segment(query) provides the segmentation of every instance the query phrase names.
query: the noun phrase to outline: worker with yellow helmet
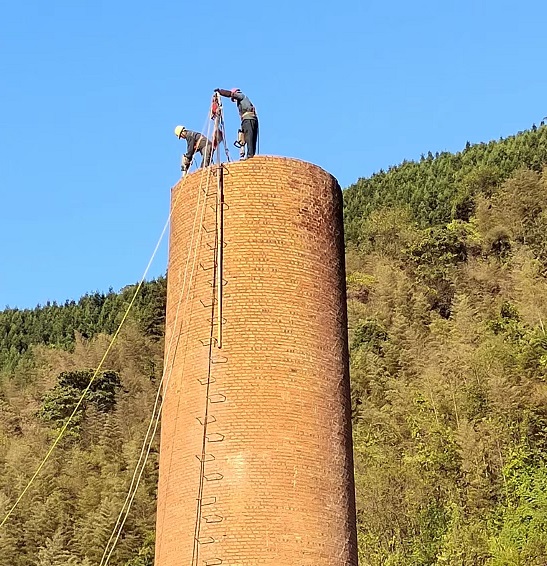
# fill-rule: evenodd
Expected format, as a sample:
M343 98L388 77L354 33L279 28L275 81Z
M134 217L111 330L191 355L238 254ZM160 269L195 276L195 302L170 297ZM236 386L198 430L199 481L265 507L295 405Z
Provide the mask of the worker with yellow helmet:
M192 162L195 152L198 151L202 156L202 161L200 167L205 167L210 166L213 148L212 143L206 136L204 136L200 133L189 130L187 130L184 126L176 125L174 132L178 139L185 139L187 143L187 152L182 156L181 163L181 171L186 172L189 168Z

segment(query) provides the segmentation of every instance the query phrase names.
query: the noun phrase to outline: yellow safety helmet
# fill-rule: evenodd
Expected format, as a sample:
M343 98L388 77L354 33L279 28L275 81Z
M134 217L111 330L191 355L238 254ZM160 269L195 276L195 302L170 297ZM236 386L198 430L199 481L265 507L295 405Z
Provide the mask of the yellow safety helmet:
M182 133L186 130L184 126L181 125L177 125L174 130L175 135L180 139Z

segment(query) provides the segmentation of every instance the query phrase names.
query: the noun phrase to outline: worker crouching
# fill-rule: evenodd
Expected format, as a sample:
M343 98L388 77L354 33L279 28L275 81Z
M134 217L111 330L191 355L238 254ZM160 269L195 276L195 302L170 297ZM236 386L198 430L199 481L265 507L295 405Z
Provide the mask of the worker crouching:
M254 106L251 102L249 98L238 89L235 88L231 90L221 89L215 89L221 96L230 98L232 102L236 102L241 120L241 130L243 134L243 139L247 149L247 158L253 157L256 153L259 127L257 114ZM242 158L245 155L240 154ZM241 141L238 138L240 145Z
M206 167L210 165L213 151L213 146L211 141L200 133L188 130L179 124L174 131L175 135L180 139L185 139L187 143L187 152L182 156L181 165L181 171L185 172L189 169L196 151L201 153L202 159L200 167Z

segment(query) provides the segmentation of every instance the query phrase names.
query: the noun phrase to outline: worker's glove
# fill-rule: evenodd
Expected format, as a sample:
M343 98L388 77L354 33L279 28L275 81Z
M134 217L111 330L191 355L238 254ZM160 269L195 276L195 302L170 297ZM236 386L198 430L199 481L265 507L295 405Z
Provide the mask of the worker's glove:
M191 160L187 158L184 158L182 162L182 166L181 169L183 170L187 170L189 169L191 164Z

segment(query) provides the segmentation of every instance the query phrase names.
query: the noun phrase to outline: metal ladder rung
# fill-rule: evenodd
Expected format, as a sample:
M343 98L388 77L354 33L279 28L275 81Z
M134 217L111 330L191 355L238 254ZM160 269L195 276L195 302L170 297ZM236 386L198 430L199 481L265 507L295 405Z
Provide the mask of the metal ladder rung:
M214 514L210 514L212 515L206 515L202 516L202 519L204 519L206 523L213 524L222 522L224 519L224 517Z
M211 433L205 436L208 442L220 442L224 440L225 437L226 436L220 433Z
M212 384L216 382L216 378L211 376L210 377L201 379L197 378L197 380L201 385L205 385Z
M212 250L216 250L217 249L217 245L215 244L211 244L208 242L206 242L206 246L210 249ZM226 241L224 241L222 245L223 249L224 248L228 245Z
M203 346L210 346L212 343L214 346L217 342L217 338L215 337L211 338L203 339L199 339Z
M206 481L219 481L223 479L224 477L222 473L217 472L215 473L214 473L206 475L203 476Z
M206 424L210 424L216 422L217 418L213 415L208 415L208 416L204 418L200 417L196 417L196 418L201 425L203 426Z
M201 498L201 500L198 498L198 501L201 501L201 506L203 507L204 506L214 505L215 504L217 500L216 496L207 496L209 497L205 497Z
M216 459L214 455L212 454L205 454L203 455L195 455L197 459L201 462L210 462L215 460Z
M216 394L209 395L208 398L210 403L220 403L224 402L228 399L227 398L224 394L220 393L216 393Z
M221 364L226 363L228 362L228 358L225 356L217 356L215 357L211 357L211 363L214 364Z
M221 566L223 563L222 559L218 558L212 558L214 559L209 559L204 561L204 566Z
M216 263L214 261L213 264L211 266L207 267L203 265L204 264L200 262L200 268L205 271L209 271L214 269L216 267Z
M212 537L200 537L202 538L198 538L195 540L199 543L197 544L211 544L217 541Z

